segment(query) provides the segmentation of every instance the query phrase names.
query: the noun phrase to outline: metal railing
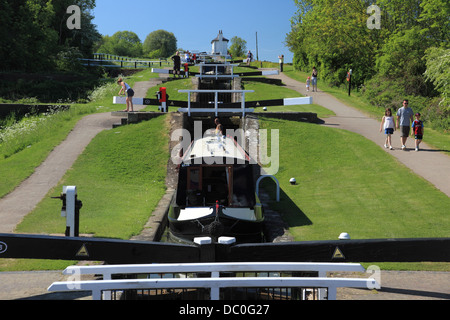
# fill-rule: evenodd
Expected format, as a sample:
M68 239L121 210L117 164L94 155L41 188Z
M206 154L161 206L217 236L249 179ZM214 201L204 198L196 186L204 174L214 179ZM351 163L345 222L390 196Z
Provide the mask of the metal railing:
M149 60L145 60L126 57L110 54L94 53L94 59L79 59L84 64L82 65L90 67L93 66L99 66L117 68L122 68L126 67L130 68L134 67L135 69L140 68L150 68L156 65L162 66L163 63L168 64L167 59Z
M180 111L183 112L187 112L190 117L192 112L214 112L217 117L220 112L231 113L238 112L242 112L243 116L248 112L253 112L253 109L249 109L245 107L245 93L250 93L255 91L253 90L179 90L178 93L188 93L188 108L181 108ZM199 108L191 109L191 93L215 93L214 102L214 109L210 108ZM223 108L219 109L219 105L218 96L219 93L241 93L241 108L239 109Z
M365 270L360 264L340 263L205 263L201 264L162 264L140 265L81 266L71 266L62 272L75 281L55 282L47 290L52 292L69 291L92 291L93 300L101 300L103 295L103 299L107 300L111 299L111 292L133 290L180 289L193 289L206 288L206 294L212 300L219 300L224 297L224 288L264 288L263 292L270 292L269 288L278 288L275 292L282 292L284 288L290 295L294 292L299 292L307 290L317 291L319 299L324 299L326 294L328 300L336 300L337 287L380 288L379 284L373 278L327 278L327 272L364 272ZM121 279L113 280L113 275L139 275L146 275L146 279ZM92 274L101 275L104 280L90 281L81 281L81 275ZM298 277L297 275L303 272L316 272L319 277ZM179 278L165 278L166 275L185 274ZM254 276L245 276L249 273L254 273ZM282 276L287 273L290 277Z
M199 74L195 76L201 78L207 78L224 79L231 79L235 77L239 77L240 76L234 74L234 67L238 65L226 64L206 64L202 63L198 65L200 70ZM232 69L230 74L222 73L218 70L220 69L224 69L224 72L228 66ZM206 74L204 68L210 69L214 69L213 74Z

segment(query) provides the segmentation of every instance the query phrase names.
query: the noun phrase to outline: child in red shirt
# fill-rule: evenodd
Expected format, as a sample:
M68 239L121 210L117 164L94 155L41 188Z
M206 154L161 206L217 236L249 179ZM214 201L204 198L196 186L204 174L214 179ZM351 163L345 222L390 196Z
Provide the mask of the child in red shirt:
M419 151L419 146L422 141L423 137L424 127L423 123L420 119L421 114L420 113L416 113L415 116L416 120L412 122L412 134L416 135L415 136L415 151Z

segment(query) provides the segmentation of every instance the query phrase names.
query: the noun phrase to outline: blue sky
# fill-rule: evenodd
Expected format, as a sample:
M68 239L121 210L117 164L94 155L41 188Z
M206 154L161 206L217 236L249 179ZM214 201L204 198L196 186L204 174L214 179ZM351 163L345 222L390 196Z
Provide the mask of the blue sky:
M251 50L256 58L256 32L258 36L259 60L276 61L279 54L284 54L286 62L292 62L293 55L284 44L286 34L291 31L290 20L297 10L293 0L157 0L97 0L95 9L93 13L95 17L94 22L102 35L112 35L118 31L131 31L137 34L143 43L148 34L156 30L162 29L173 33L178 41L178 47L187 50L211 51L211 42L221 29L227 39L237 36L247 41L247 49Z

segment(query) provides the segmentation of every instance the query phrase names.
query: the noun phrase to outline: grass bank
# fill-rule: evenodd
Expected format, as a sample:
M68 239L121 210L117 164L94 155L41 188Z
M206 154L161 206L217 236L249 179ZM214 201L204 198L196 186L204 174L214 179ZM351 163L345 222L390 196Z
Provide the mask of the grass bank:
M90 102L85 104L72 104L69 110L45 115L30 115L18 121L12 121L0 129L0 175L2 179L0 186L0 198L4 196L16 188L19 184L33 173L35 168L41 164L52 150L64 140L79 120L83 117L89 114L103 112L108 112L120 110L123 106L113 104L113 97L119 92L120 88L111 78L110 80L97 88L90 93ZM126 81L132 85L137 81L142 81L152 77L158 77L149 70L145 70L127 78Z
M63 234L65 229L65 219L60 216L61 201L49 198L59 195L64 185L77 185L78 198L84 203L80 213L80 233L100 237L127 239L140 233L151 214L166 190L165 184L166 166L169 158L168 147L168 129L167 116L161 116L150 121L101 132L93 140L56 187L52 189L33 211L17 226L16 233L49 234ZM57 270L73 263L69 261L20 260L0 259L0 270Z
M280 137L280 168L276 176L281 185L281 203L272 202L271 206L283 214L283 219L289 224L289 233L298 241L323 240L336 240L341 232L348 232L353 239L449 237L450 231L450 199L425 180L417 176L374 143L357 134L348 131L292 121L262 118L261 127L269 130L278 129ZM390 270L406 268L404 264L389 265ZM449 270L450 264L435 264L440 267ZM293 177L297 179L297 185L290 185L289 181ZM424 265L415 265L411 268L431 268Z
M49 197L59 195L63 185L77 185L78 197L84 202L81 210L80 233L93 235L97 237L106 237L128 239L133 236L139 234L154 208L165 192L165 185L166 167L168 159L168 135L163 133L168 132L167 116L162 116L140 124L124 126L111 130L104 131L97 135L63 178L59 185L49 192ZM46 197L31 214L27 216L17 228L17 232L55 234L65 230L65 220L55 213L59 211L61 203Z

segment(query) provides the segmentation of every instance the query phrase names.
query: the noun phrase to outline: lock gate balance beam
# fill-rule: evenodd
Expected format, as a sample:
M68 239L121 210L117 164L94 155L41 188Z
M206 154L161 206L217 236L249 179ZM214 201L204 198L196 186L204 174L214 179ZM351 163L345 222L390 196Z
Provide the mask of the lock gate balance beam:
M392 239L346 240L326 241L311 241L280 243L226 244L214 243L202 245L186 245L165 243L109 239L60 237L36 235L0 234L0 258L50 259L62 260L105 261L111 264L162 263L228 262L354 262L358 263L367 262L450 262L450 238Z
M313 104L313 97L299 97L295 98L276 99L268 100L246 101L244 107L249 108L269 106L283 106L296 105ZM160 105L159 99L141 98L133 98L133 104L140 105ZM188 101L167 100L167 106L188 107ZM242 102L238 102L236 103L219 103L220 107L227 108L242 108ZM203 108L208 107L208 103L191 102L190 104L191 108ZM126 104L126 97L120 97L116 96L112 99L114 104Z

